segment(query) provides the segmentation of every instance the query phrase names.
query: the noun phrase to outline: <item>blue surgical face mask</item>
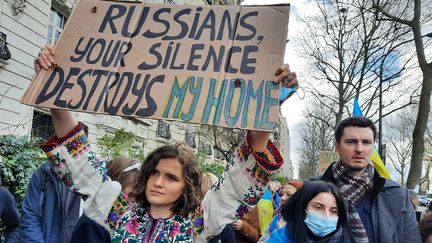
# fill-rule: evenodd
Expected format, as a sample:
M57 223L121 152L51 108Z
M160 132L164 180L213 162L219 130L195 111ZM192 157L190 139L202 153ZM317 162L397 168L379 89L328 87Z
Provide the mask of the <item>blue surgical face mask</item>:
M314 235L321 237L325 236L331 233L337 229L338 217L339 216L333 217L327 217L320 214L312 211L308 211L306 219L304 221L305 223Z

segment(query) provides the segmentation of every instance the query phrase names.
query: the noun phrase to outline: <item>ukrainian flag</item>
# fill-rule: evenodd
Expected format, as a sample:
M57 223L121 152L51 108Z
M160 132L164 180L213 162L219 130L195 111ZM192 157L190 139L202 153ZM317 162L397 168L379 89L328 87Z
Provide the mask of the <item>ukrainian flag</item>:
M266 229L267 229L271 222L273 218L274 209L273 204L273 200L271 191L267 188L266 187L264 193L262 197L258 202L257 206L258 208L259 220L260 230L262 234Z
M390 175L382 160L381 159L379 154L378 153L376 148L374 146L374 150L371 157L371 160L375 168L382 177L386 178L390 178ZM353 116L363 116L363 114L358 102L358 100L356 97L354 100Z

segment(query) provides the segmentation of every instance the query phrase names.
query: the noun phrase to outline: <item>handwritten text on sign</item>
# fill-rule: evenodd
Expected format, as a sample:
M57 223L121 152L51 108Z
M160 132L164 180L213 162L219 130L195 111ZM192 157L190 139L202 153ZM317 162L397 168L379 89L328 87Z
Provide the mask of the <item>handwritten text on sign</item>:
M255 7L215 7L112 2L108 1L80 0L56 48L57 67L50 71L40 73L22 99L25 104L115 115L177 120L229 127L235 127L259 130L272 130L276 127L278 119L278 86L272 83L274 70L281 65L286 37L289 6Z

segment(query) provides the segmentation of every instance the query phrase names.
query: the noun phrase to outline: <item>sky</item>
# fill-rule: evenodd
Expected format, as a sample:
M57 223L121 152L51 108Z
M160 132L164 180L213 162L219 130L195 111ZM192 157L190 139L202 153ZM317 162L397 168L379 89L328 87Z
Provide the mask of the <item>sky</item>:
M304 73L306 64L304 59L300 57L299 53L296 51L295 44L296 40L301 34L301 28L300 24L297 20L297 13L301 13L303 12L310 13L314 8L309 0L292 0L288 1L280 0L244 0L241 5L267 5L285 3L290 3L291 8L288 29L288 37L289 41L286 46L285 57L284 62L289 64L291 70L296 72L299 82L300 87L296 94L290 97L281 107L282 114L287 120L288 127L290 132L291 148L291 158L294 162L294 167L299 159L299 155L296 151L300 150L301 143L301 139L298 134L298 128L304 117L305 104L308 97L305 94L304 89L306 84L302 78L302 73Z
M289 64L291 71L295 71L297 74L300 86L300 90L281 106L282 115L286 117L290 133L291 149L291 158L294 162L294 167L298 167L296 165L300 155L297 151L299 151L301 147L301 138L299 134L299 130L300 124L303 120L308 96L304 91L307 87L306 81L303 77L308 71L304 68L308 66L305 59L301 57L296 49L295 44L302 33L302 25L297 19L297 15L307 15L312 13L317 10L313 1L309 0L244 0L241 5L267 5L285 3L290 3L291 7L288 31L288 36L289 42L287 42L284 62ZM390 173L395 177L394 169L389 166ZM295 170L295 175L298 173Z
M295 40L301 34L298 21L297 22L296 16L298 12L310 12L312 3L311 5L308 0L293 0L289 1L279 0L244 0L241 5L267 5L285 3L291 3L291 12L288 29L288 37L289 41L286 46L285 57L284 62L289 64L291 71L295 71L298 77L300 87L299 91L295 94L286 102L282 105L282 113L287 119L289 128L291 128L302 121L305 100L305 93L302 86L306 84L302 80L302 75L305 65L304 61L296 51L294 44Z

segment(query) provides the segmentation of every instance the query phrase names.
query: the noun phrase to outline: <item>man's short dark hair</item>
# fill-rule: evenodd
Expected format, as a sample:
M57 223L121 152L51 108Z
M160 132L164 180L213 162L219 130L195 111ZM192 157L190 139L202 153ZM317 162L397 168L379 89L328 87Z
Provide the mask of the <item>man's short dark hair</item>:
M341 137L343 136L343 132L346 127L353 127L370 128L373 132L373 137L375 142L377 134L377 133L375 124L369 119L365 117L361 116L352 116L341 121L337 128L336 127L335 136L337 142L340 143Z

